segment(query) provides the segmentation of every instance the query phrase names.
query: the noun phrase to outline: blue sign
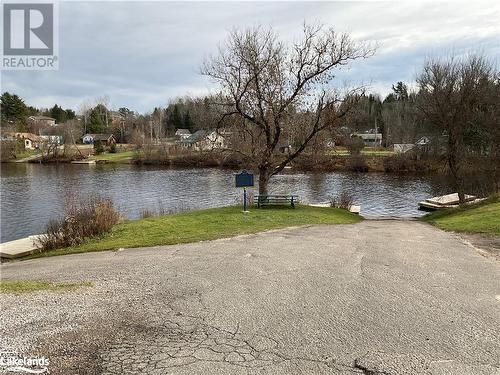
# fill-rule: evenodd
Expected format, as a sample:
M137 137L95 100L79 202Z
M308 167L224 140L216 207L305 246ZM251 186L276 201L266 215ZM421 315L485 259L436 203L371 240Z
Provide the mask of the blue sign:
M248 173L245 169L242 172L235 175L235 183L236 187L253 187L254 185L254 176L252 173Z

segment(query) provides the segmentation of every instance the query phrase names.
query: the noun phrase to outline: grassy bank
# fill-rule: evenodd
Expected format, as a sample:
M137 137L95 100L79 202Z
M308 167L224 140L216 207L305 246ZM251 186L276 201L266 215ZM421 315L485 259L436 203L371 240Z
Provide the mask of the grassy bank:
M23 280L0 280L0 293L11 293L16 294L33 292L42 291L60 291L69 290L84 286L91 286L92 284L88 282L76 283L54 283L41 281Z
M2 162L16 162L20 160L40 154L41 152L38 150L23 149L18 151L13 154L3 155L2 153Z
M500 235L500 198L495 198L473 206L466 206L466 207L433 212L423 217L423 220L432 224L442 229L451 231L473 233L484 233L494 235Z
M132 150L127 150L129 151L124 151L120 152L112 153L107 152L96 155L92 155L87 159L92 160L105 160L106 162L113 163L129 163L134 156L135 156L136 152Z
M127 221L114 227L112 232L100 238L92 239L79 246L55 250L29 256L28 258L106 250L113 250L121 248L142 247L160 245L168 245L201 241L229 237L241 234L249 234L274 229L311 224L346 224L355 223L361 220L359 216L339 209L304 206L300 205L294 209L286 207L267 208L263 209L251 208L251 212L243 214L241 207L224 207L162 216L132 221Z

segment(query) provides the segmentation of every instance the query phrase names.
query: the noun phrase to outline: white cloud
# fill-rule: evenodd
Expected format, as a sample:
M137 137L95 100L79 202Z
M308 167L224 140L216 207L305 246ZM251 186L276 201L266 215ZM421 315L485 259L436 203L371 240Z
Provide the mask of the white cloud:
M390 90L391 84L399 80L411 82L426 56L464 52L470 49L482 52L496 61L500 56L500 3L487 2L237 2L170 3L166 2L61 2L60 7L60 70L56 72L2 72L2 90L16 92L31 105L48 107L56 103L73 108L86 99L107 95L116 107L125 106L143 112L164 104L174 97L207 92L210 88L207 80L199 75L198 68L205 56L216 50L217 44L223 40L228 30L235 26L271 25L285 39L290 40L297 36L303 22L321 22L340 31L347 31L360 40L376 40L380 45L377 55L371 59L353 65L350 70L339 75L339 79L354 82L372 82L372 89L385 94Z

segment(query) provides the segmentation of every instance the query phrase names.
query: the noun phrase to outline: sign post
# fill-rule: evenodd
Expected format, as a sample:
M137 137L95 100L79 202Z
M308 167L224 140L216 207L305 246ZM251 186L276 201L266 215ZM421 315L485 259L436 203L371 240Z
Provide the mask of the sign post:
M250 212L248 211L247 210L247 194L246 187L253 187L254 185L254 174L250 173L245 170L243 170L243 171L237 174L235 174L235 185L238 189L238 187L243 188L244 195L243 212Z
M244 212L247 212L247 202L246 187L243 188L244 192L244 196L243 209Z

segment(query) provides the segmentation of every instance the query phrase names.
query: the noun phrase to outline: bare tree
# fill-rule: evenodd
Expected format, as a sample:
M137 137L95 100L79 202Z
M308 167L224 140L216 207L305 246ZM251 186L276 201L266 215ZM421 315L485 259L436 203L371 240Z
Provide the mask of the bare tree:
M106 129L109 125L109 118L108 120L109 113L110 107L111 109L110 99L108 95L104 95L95 99L95 103L96 107L99 107L101 118L102 116L103 122L105 123Z
M79 112L82 117L83 117L84 125L84 133L87 133L88 122L89 120L89 115L92 108L92 104L89 100L85 100L80 104L79 108Z
M431 59L426 62L423 70L416 79L420 89L419 95L420 99L419 107L428 121L442 130L447 136L447 151L446 158L449 169L454 180L459 197L460 204L465 203L464 179L468 153L468 149L466 145L466 135L468 130L477 119L479 113L484 113L488 103L491 85L495 78L495 72L493 66L482 56L471 55L463 58L452 57L445 59Z
M496 70L496 78L489 83L489 92L485 97L485 102L483 107L483 111L479 114L478 119L482 126L480 131L481 145L481 149L486 150L487 158L486 162L481 163L482 168L485 173L493 178L494 187L496 194L500 193L500 71Z
M353 41L348 34L338 34L332 29L326 29L318 25L304 25L302 38L290 46L280 41L274 32L259 27L242 31L235 30L231 32L226 43L220 47L217 55L206 60L201 73L211 78L221 86L218 104L224 109L219 126L230 124L248 139L253 141L246 147L237 147L236 151L255 163L259 173L259 194L267 194L269 178L282 171L284 167L302 153L312 139L319 133L339 123L354 105L351 94L362 88L348 90L342 94L330 84L335 75L336 70L355 60L370 57L375 51L369 45ZM288 153L279 152L281 143L290 137L294 137L295 147ZM301 122L303 136L298 139L289 130L298 118Z

